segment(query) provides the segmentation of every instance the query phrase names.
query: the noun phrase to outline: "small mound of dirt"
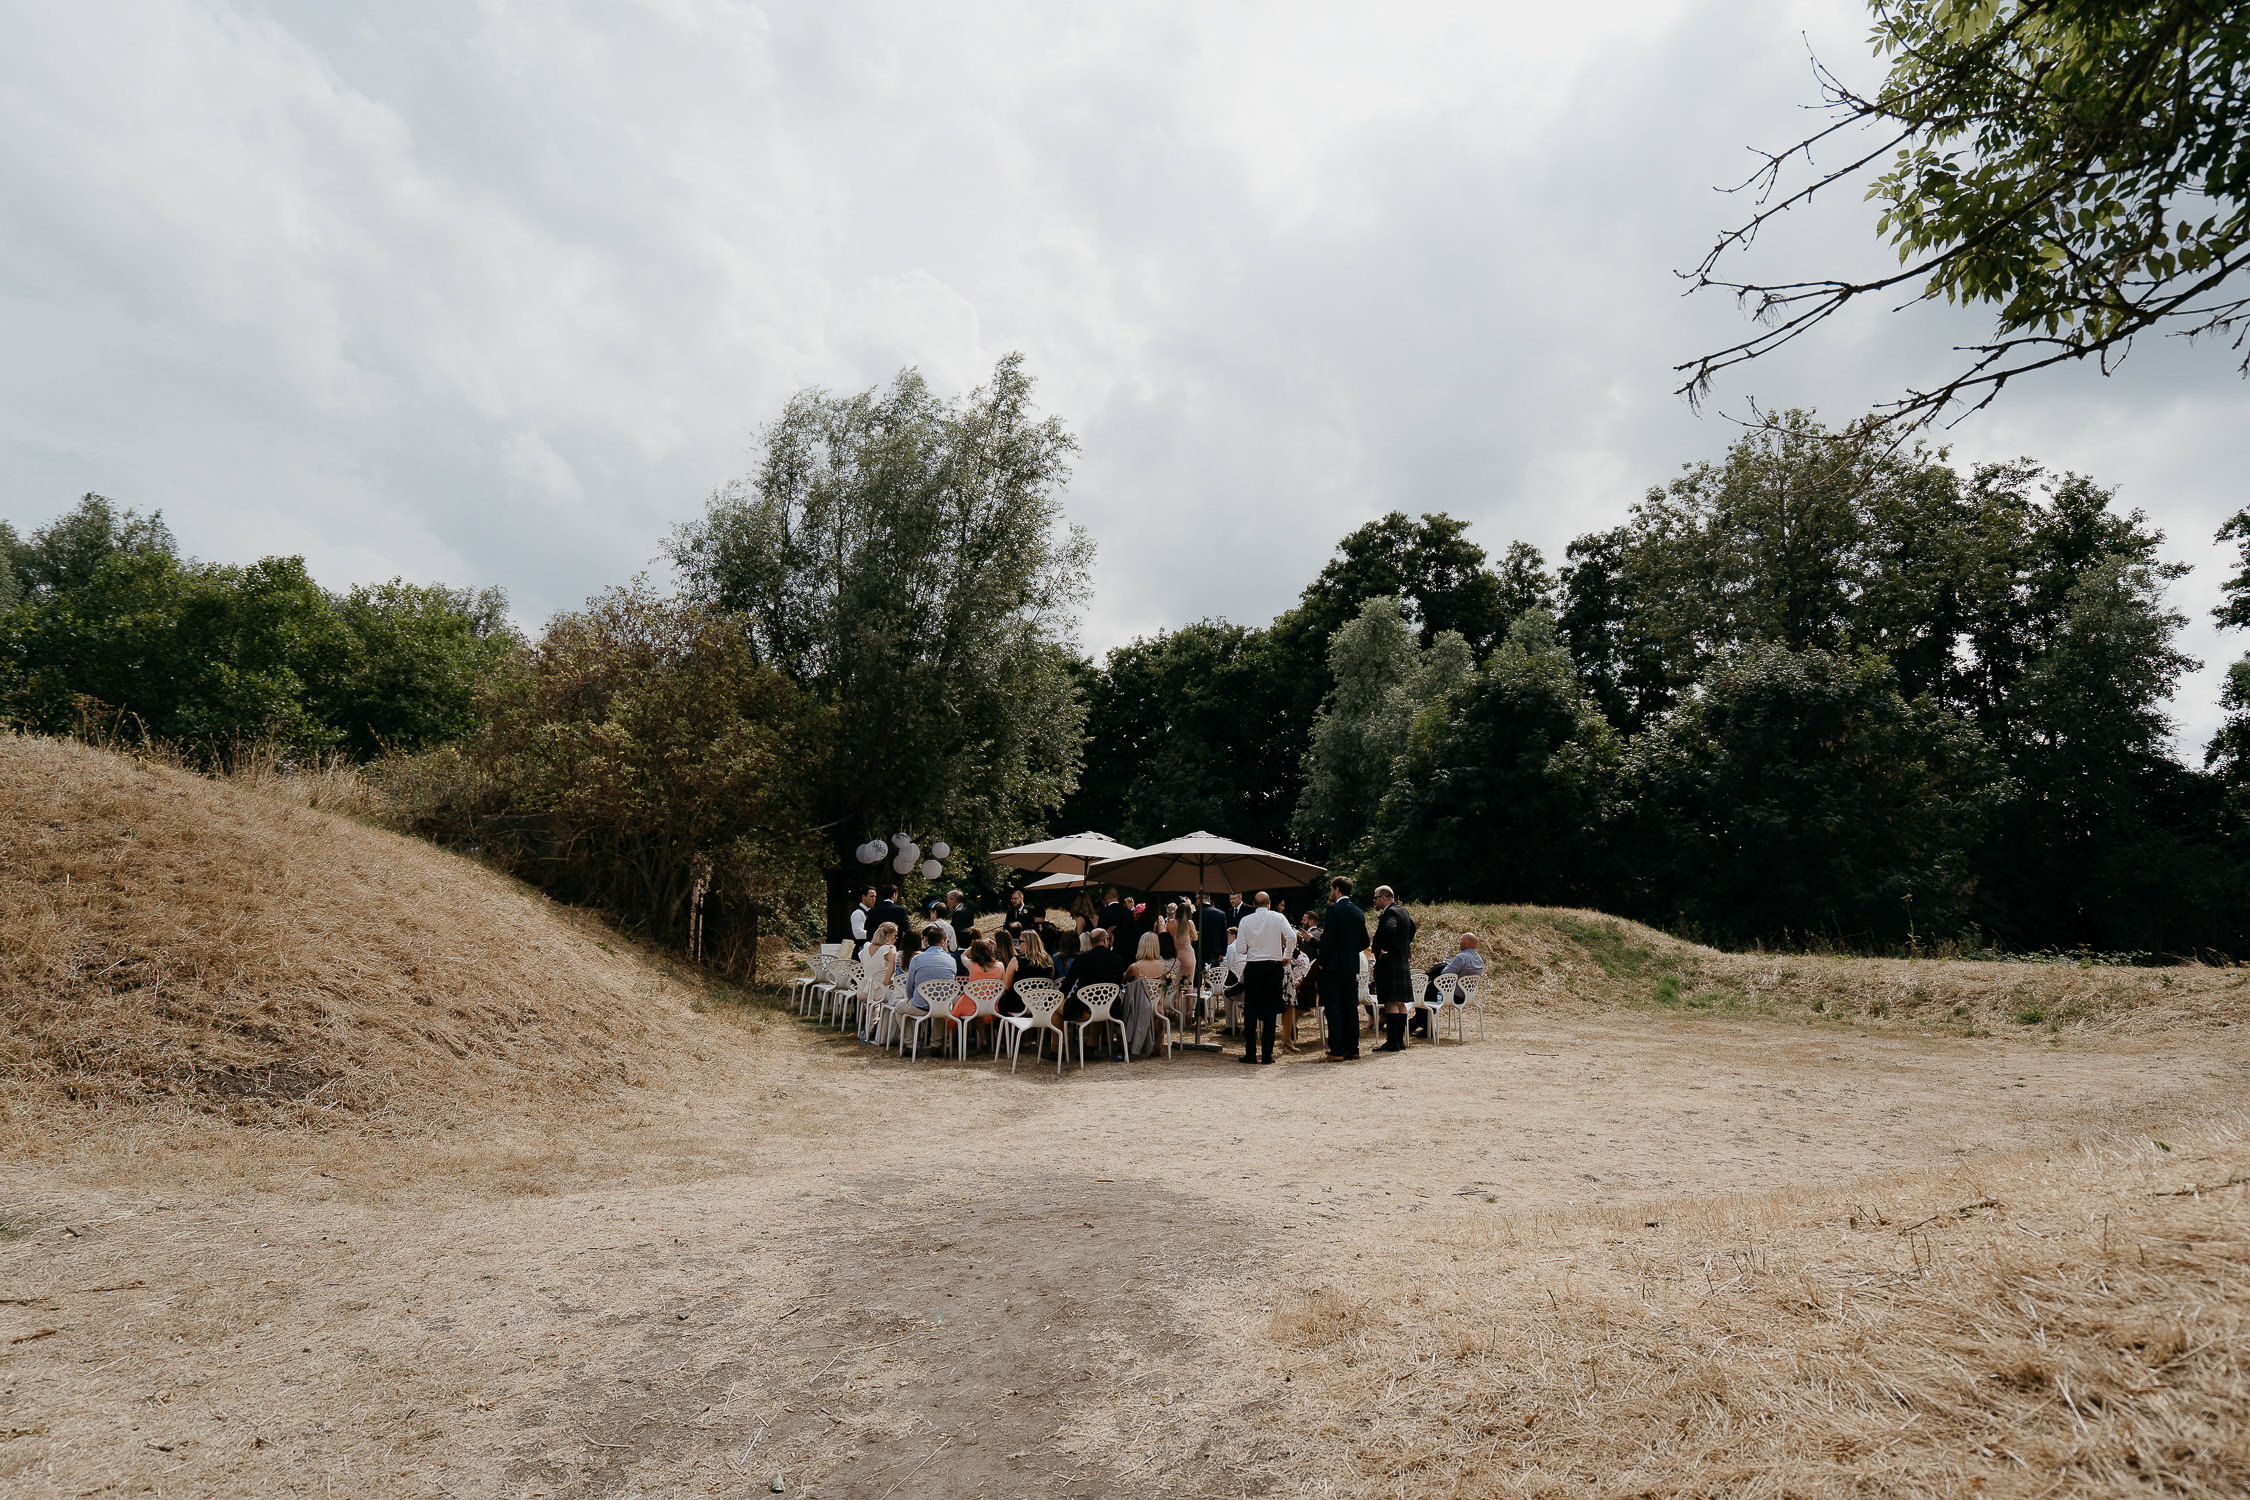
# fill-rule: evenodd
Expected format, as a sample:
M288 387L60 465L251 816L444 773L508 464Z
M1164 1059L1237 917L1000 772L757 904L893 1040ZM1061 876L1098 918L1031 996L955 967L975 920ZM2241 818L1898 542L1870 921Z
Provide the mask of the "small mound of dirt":
M96 1105L171 1097L241 1120L317 1119L331 1112L428 1111L525 1095L570 1098L640 1078L688 1041L695 1019L607 930L472 862L412 839L185 772L69 742L0 737L0 1084L13 1094Z

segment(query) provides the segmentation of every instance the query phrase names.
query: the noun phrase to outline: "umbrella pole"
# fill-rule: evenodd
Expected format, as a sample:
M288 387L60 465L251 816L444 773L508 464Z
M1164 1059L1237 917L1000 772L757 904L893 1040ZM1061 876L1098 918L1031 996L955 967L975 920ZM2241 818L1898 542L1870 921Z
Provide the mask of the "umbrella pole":
M1195 1033L1198 1046L1202 1043L1205 1006L1196 998L1191 996L1190 1004L1195 1014ZM1199 888L1197 894L1197 912L1199 913L1204 901L1204 893L1200 887L1200 877L1203 872L1199 868ZM1199 933L1200 929L1199 921L1192 919L1189 924L1190 930ZM1198 954L1196 969L1200 971L1200 954Z

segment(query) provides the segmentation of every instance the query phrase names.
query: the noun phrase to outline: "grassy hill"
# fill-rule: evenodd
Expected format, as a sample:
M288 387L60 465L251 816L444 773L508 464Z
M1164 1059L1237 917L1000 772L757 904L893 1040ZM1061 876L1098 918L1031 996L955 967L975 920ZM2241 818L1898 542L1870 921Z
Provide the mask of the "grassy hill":
M607 930L460 856L326 811L68 741L0 737L0 1096L53 1107L171 1100L245 1120L289 1121L386 1111L423 1118L463 1106L596 1095L709 1045L710 1024L690 1012L691 991L664 981Z

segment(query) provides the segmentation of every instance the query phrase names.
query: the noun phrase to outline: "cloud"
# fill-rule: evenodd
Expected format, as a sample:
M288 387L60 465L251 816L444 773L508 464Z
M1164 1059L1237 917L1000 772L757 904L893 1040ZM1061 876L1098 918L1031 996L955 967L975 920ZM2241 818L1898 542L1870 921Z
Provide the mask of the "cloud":
M20 7L0 67L0 469L11 519L38 521L89 488L165 512L192 550L229 559L295 549L333 586L392 575L505 584L530 622L648 564L665 532L750 461L756 430L795 388L880 385L905 363L958 390L1018 348L1084 446L1068 504L1102 549L1084 641L1095 648L1204 614L1260 621L1291 601L1343 531L1388 508L1453 510L1495 551L1518 536L1548 550L1617 519L1647 485L1724 448L1732 428L1673 399L1673 363L1740 334L1735 309L1674 279L1742 205L1711 191L1800 129L1811 85L1803 48L1864 71L1864 9L1841 0L1543 6L1152 3L1113 8L882 3L396 4L373 13L310 3L128 0L102 7ZM1963 456L2032 455L2122 486L2200 567L2179 597L2202 610L2218 577L2209 532L2236 507L2250 403L2222 351L2159 348L2107 383L2076 372L2027 384L1954 436ZM1977 315L1857 316L1721 389L1722 410L1758 399L1846 416L1937 369ZM1867 208L1847 195L1794 218L1761 249L1761 265L1819 271L1881 264ZM2180 698L2189 734L2207 734L2225 643L2199 627L2189 645L2214 663Z

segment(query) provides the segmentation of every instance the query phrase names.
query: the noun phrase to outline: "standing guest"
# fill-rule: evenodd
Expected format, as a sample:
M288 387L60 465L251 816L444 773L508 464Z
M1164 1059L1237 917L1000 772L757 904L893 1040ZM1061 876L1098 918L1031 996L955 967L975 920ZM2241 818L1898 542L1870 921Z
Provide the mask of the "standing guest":
M1244 919L1238 930L1237 946L1243 966L1245 1021L1245 1050L1241 1062L1270 1064L1273 1060L1276 1024L1281 1010L1286 965L1295 948L1295 934L1284 917L1271 909L1269 893L1259 892L1254 899L1256 907Z
M1321 940L1321 994L1328 1027L1328 1049L1321 1061L1330 1062L1358 1059L1360 1032L1358 985L1360 955L1370 946L1364 912L1350 900L1353 884L1349 877L1339 876L1330 881L1331 900L1326 913Z
M1480 941L1475 933L1463 933L1459 939L1458 951L1443 963L1433 966L1427 971L1424 998L1426 1003L1434 1004L1438 999L1434 982L1441 975L1483 974L1484 966L1480 950ZM1427 1035L1429 1019L1426 1014L1417 1014L1413 1019L1413 1035Z
M863 890L857 903L849 914L848 920L853 956L863 956L872 931L872 912L877 903L877 892L872 886Z
M1199 954L1205 969L1221 963L1225 954L1227 919L1225 910L1207 895L1202 900L1196 914Z
M1109 932L1112 947L1120 945L1132 922L1132 908L1120 899L1119 891L1114 886L1106 890L1106 902L1102 908L1096 925Z
M1245 902L1240 893L1230 892L1227 898L1226 920L1228 925L1238 928L1251 909Z
M1004 915L1004 925L1027 931L1035 925L1035 915L1027 905L1024 891L1014 888L1009 895L1009 902Z
M871 931L886 922L893 924L902 936L909 935L914 925L909 912L897 899L897 887L893 884L885 884L879 887L878 903L868 912L867 920Z
M1406 1007L1412 996L1411 944L1417 927L1412 916L1388 886L1378 886L1374 896L1378 917L1372 944L1374 955L1374 991L1381 1008L1384 1041L1377 1051L1396 1052L1405 1050Z
M1168 908L1168 923L1174 967L1180 979L1183 992L1194 983L1198 966L1197 957L1197 934L1188 903L1183 901Z
M1156 928L1159 938L1159 955L1167 961L1174 960L1177 952L1174 928L1178 907L1178 902L1171 902L1164 906Z

